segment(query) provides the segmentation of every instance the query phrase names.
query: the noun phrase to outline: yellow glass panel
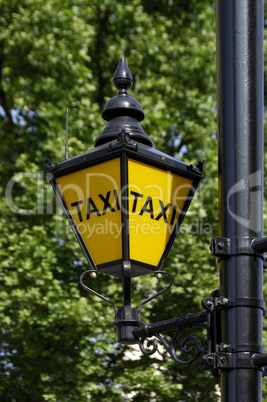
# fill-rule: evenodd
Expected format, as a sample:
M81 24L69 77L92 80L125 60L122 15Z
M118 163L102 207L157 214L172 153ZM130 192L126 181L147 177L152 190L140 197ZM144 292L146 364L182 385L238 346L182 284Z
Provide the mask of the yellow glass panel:
M157 266L173 231L176 223L183 208L193 183L192 180L162 170L131 159L130 158L128 163L129 185L129 218L130 258L145 263Z
M122 258L121 212L121 206L120 193L121 189L120 168L120 157L67 175L55 180L82 237L96 265L116 260Z

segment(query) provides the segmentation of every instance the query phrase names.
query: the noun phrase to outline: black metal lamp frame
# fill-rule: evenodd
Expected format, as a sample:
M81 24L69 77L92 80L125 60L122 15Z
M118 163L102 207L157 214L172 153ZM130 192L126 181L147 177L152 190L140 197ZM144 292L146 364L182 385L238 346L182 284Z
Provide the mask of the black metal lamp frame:
M133 332L136 327L143 325L139 315L142 306L169 289L173 283L171 275L161 270L163 266L195 192L202 178L204 161L199 161L196 167L184 163L168 155L153 148L153 142L144 131L139 123L145 116L141 106L136 100L128 95L127 90L131 87L133 79L125 59L121 59L114 75L114 84L119 90L118 95L110 99L103 109L102 116L108 122L105 128L95 141L95 148L76 157L52 165L48 159L44 159L46 174L50 182L64 212L88 262L90 269L81 275L80 282L84 289L113 305L115 312L115 320L114 324L117 328L119 342L127 344L139 342ZM182 210L179 215L163 253L156 266L130 259L129 230L129 197L128 162L129 158L190 180L192 184ZM121 197L120 202L122 234L122 259L96 265L80 233L77 225L57 184L57 178L65 176L102 163L116 159L120 158ZM131 281L133 277L144 275L149 273L155 273L158 277L164 275L171 279L171 284L153 296L142 302L138 308L133 308L131 304ZM83 281L84 277L88 275L94 277L100 272L109 274L123 279L123 307L118 309L113 302L86 286ZM161 216L165 213L165 206Z
M140 310L143 304L147 303L151 298L143 303L138 309L131 307L131 278L149 273L160 273L192 199L202 177L202 174L204 162L200 162L196 167L181 162L176 159L149 146L132 140L126 131L122 130L118 135L117 140L112 141L107 144L101 145L77 157L52 165L46 158L44 161L48 178L75 235L89 264L91 275L101 272L112 275L116 277L123 278L123 286L124 302L123 307L119 309L115 308L115 313L116 319L114 325L118 326L118 338L121 343L136 343L136 340L132 333L132 329L136 326L144 324L140 321ZM169 240L157 266L151 265L130 259L129 241L128 192L128 158L133 159L192 180L192 185L182 211L179 216ZM121 172L121 187L122 191L121 198L122 244L122 260L118 260L96 266L96 265L79 231L70 211L58 186L56 180L58 178L104 162L109 161L116 158L120 158ZM84 273L81 277L81 285L85 288L87 287L83 284ZM91 290L91 293L95 294L107 301L108 300Z

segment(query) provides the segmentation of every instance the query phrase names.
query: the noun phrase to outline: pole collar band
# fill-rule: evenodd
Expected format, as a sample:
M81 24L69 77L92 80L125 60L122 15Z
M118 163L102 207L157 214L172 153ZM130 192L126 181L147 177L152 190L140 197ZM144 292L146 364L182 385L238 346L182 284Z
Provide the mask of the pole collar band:
M211 241L211 254L222 259L225 258L229 258L233 256L245 255L254 256L258 257L264 260L262 253L256 251L252 246L253 242L256 239L249 237L230 238L222 237L214 237Z

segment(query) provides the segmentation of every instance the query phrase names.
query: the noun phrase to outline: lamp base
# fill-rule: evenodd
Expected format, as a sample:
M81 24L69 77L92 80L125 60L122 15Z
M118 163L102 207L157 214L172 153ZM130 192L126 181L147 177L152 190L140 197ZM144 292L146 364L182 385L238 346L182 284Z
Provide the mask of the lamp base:
M125 306L117 310L116 317L116 321L112 325L117 328L118 342L125 345L139 344L139 340L135 338L133 334L133 330L138 326L145 325L140 319L140 313L138 309L127 306Z

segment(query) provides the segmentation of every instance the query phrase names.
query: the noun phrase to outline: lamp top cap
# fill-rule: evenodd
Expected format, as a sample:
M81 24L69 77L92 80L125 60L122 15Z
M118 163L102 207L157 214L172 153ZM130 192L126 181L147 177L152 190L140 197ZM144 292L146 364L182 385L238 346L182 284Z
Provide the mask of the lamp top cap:
M113 79L113 82L116 88L119 90L117 95L110 99L105 105L102 112L102 116L106 121L110 121L114 118L121 116L127 116L132 117L140 121L144 119L145 115L141 106L139 102L134 98L128 95L127 90L132 86L133 82L133 78L130 70L128 66L125 58L121 58L115 71Z
M121 58L117 67L114 74L113 81L116 88L120 90L120 93L123 92L127 91L132 86L133 82L133 78L130 70L128 66L125 58Z
M136 99L128 95L127 90L133 85L133 78L125 58L121 58L114 74L113 81L115 87L119 90L117 95L108 100L103 109L101 114L103 119L108 122L103 131L95 140L95 146L99 146L119 138L118 136L123 132L125 132L129 135L130 139L145 144L149 146L153 146L153 142L145 132L139 122L143 120L145 116L141 105Z

